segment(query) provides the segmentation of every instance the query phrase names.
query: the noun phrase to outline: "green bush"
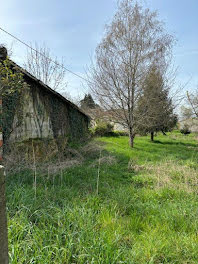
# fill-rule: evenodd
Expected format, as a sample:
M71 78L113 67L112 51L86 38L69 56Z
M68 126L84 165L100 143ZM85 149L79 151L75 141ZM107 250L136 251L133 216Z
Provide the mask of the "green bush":
M191 132L188 125L186 124L185 123L182 129L180 129L180 132L185 135L192 133Z
M113 125L107 122L101 122L97 124L94 130L94 134L97 136L112 136L114 132L113 131Z
M125 131L114 131L115 136L129 136L129 132Z

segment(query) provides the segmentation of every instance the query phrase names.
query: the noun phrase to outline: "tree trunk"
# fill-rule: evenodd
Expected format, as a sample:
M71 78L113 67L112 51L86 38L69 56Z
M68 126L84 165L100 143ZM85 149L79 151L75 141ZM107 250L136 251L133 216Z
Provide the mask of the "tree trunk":
M162 130L161 130L164 136L165 135L166 137L166 133Z
M154 139L154 132L151 132L151 140L153 143Z
M132 128L130 128L129 133L129 144L132 149L134 146L134 137L133 133Z
M8 264L8 241L7 228L7 224L6 207L5 188L5 179L4 170L2 166L0 166L0 264Z

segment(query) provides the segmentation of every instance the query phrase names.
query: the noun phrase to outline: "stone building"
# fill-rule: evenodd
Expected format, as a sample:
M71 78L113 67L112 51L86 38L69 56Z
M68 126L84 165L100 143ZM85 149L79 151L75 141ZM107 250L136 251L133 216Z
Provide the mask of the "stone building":
M14 110L11 119L8 123L8 127L4 130L8 134L3 136L6 143L11 142L21 142L27 141L30 139L55 139L59 141L64 140L79 141L88 135L89 117L74 104L36 78L12 61L10 60L10 66L13 71L19 71L23 74L23 78L28 87L21 96L23 101L22 108L22 119L19 123L19 118L16 110ZM9 107L9 101L3 99L3 111ZM0 59L2 60L6 58L1 52L6 52L0 47Z

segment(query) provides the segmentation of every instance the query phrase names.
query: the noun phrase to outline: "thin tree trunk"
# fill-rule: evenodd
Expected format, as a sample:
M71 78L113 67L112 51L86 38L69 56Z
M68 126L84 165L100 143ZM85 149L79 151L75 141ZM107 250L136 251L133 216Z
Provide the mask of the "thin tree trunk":
M129 144L132 149L134 146L134 137L133 133L132 128L130 128L129 133Z
M151 132L151 140L153 143L154 139L154 132Z
M3 166L0 166L0 264L8 264L8 243L7 226L7 222L6 210L6 206L5 187L5 178Z

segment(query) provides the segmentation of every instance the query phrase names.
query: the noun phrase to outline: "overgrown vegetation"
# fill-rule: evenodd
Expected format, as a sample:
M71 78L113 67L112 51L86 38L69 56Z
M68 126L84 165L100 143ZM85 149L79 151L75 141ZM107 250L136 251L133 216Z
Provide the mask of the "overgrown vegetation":
M97 136L110 136L114 134L113 130L113 126L112 124L108 122L103 122L101 121L97 123L93 130L94 135Z
M24 81L21 73L17 71L13 72L9 61L7 58L7 49L0 45L0 162L1 166L0 173L0 263L8 264L8 245L7 224L6 209L5 186L5 176L3 170L2 164L2 160L3 148L5 154L5 145L2 147L3 140L6 144L11 134L12 129L16 128L21 121L23 113L22 108L23 103L20 99L20 95L27 87ZM15 113L18 118L18 122L15 122L15 125L12 126Z
M34 170L26 169L19 173L15 172L7 175L7 187L9 230L9 251L11 263L46 263L117 263L198 263L198 213L197 209L198 199L198 154L197 135L193 134L184 137L179 131L164 136L158 135L155 142L151 142L148 137L137 137L135 148L131 149L128 145L128 137L107 137L99 138L91 143L72 149L70 159L77 162L55 170L51 167L43 171L37 170L37 196L33 187L34 179ZM98 179L98 195L96 193Z
M10 61L7 59L3 61L0 61L0 96L2 100L3 98L3 111L1 114L0 123L0 127L2 127L4 132L4 143L8 143L9 138L12 131L21 124L23 117L23 102L22 97L21 95L29 88L27 84L24 82L23 75L22 73L15 69L13 73L13 67L11 67ZM14 124L13 125L14 116L16 115L19 121Z
M188 125L186 124L184 124L183 128L180 129L180 132L185 135L187 135L191 133L191 132Z

